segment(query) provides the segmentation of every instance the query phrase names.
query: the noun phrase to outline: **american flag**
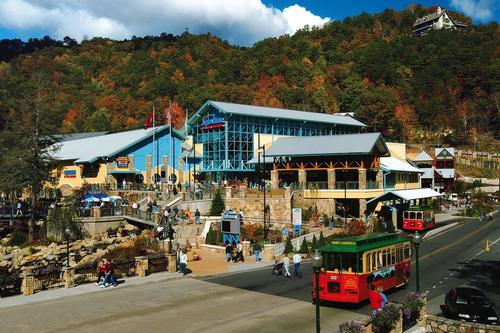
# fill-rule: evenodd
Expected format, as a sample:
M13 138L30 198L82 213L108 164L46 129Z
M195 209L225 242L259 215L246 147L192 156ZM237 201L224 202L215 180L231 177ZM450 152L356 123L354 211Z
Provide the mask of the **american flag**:
M170 107L166 107L168 108L165 108L165 116L167 123L169 126L170 128L172 121L171 111Z

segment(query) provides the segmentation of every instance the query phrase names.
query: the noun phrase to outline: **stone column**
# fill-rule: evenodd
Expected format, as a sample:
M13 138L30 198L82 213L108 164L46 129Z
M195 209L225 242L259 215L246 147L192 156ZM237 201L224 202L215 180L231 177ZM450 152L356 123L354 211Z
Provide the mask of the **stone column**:
M229 198L233 197L232 196L231 191L231 187L225 187L225 195L226 199Z
M136 273L137 276L140 277L144 277L146 276L146 272L148 269L148 258L144 256L138 256L140 257L135 257Z
M264 247L263 256L263 260L268 261L273 261L274 259L274 249L275 245L273 244L265 244Z
M364 190L367 189L367 183L366 172L367 170L363 168L359 168L361 169L358 169L358 176L359 188L360 190Z
M243 254L245 258L246 257L250 255L250 241L242 241L243 250Z
M75 267L64 267L63 270L63 277L65 285L65 288L73 288L75 284Z
M96 219L101 217L101 212L100 207L96 206L97 207L92 207L92 216Z
M376 175L376 181L378 188L384 188L383 179L383 172L382 170L378 170L377 174Z
M175 273L177 270L177 259L176 254L170 254L168 257L168 272Z
M422 301L423 301L423 305L419 312L419 317L417 320L416 324L417 326L425 328L426 326L427 308L427 297L425 296Z
M328 189L330 190L334 190L335 188L336 176L335 169L329 169L327 170L328 182Z
M359 217L363 219L365 218L366 203L366 199L359 199Z
M145 184L149 186L152 182L152 156L150 155L146 155L146 169Z
M298 181L300 185L302 185L303 188L305 188L306 184L306 171L304 170L298 170Z
M276 170L272 170L271 173L271 189L277 189L279 187L278 184L278 171Z
M178 162L178 176L179 174L178 181L183 185L184 181L184 162L182 157L179 157Z
M33 273L31 272L25 272L21 274L23 278L21 287L22 293L24 296L33 295L35 291L35 278Z
M285 198L288 199L291 197L291 191L290 187L285 187Z

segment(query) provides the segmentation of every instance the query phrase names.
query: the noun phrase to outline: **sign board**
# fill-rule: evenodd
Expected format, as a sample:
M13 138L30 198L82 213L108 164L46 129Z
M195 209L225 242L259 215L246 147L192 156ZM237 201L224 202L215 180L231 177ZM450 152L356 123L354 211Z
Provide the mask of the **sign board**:
M302 223L302 212L301 208L293 208L292 211L292 217L293 225L301 225Z
M119 168L128 168L129 165L129 161L128 157L117 157L116 160L116 166Z
M203 117L202 120L201 128L204 130L211 129L220 128L224 127L225 121L224 116L220 114L213 114L215 115L211 115Z
M76 170L64 170L64 178L76 178Z
M175 174L171 174L169 178L169 179L172 183L176 183L177 179L177 176Z
M240 232L240 226L241 218L239 214L231 210L228 210L223 213L221 224L221 231L224 233L239 234Z

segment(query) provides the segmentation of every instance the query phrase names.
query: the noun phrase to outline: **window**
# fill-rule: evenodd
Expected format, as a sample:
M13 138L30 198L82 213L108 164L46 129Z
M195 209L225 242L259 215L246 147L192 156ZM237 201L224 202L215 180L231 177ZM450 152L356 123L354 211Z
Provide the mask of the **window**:
M325 255L325 265L327 270L333 271L335 270L347 272L362 272L361 258L360 254L354 253L329 253Z
M417 219L421 220L422 218L422 212L417 212L416 215L416 219Z

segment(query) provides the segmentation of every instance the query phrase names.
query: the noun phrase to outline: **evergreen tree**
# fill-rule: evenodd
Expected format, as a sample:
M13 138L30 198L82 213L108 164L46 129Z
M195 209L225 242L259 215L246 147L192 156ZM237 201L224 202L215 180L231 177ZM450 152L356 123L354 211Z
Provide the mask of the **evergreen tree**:
M212 200L210 211L210 215L213 216L218 216L222 214L222 213L225 209L225 205L224 200L222 197L222 193L220 188L215 191L215 192L214 196Z
M319 247L325 246L327 243L321 230L319 238Z
M291 242L290 238L288 238L285 245L285 247L284 252L287 256L288 254L293 252L293 246Z
M318 247L318 243L315 235L313 235L312 245L311 250L314 252Z
M308 247L307 241L306 240L304 236L304 238L300 248L300 253L304 253L307 254L309 250Z
M207 232L206 239L206 244L214 245L215 241L215 235L213 229L210 227L209 231Z

